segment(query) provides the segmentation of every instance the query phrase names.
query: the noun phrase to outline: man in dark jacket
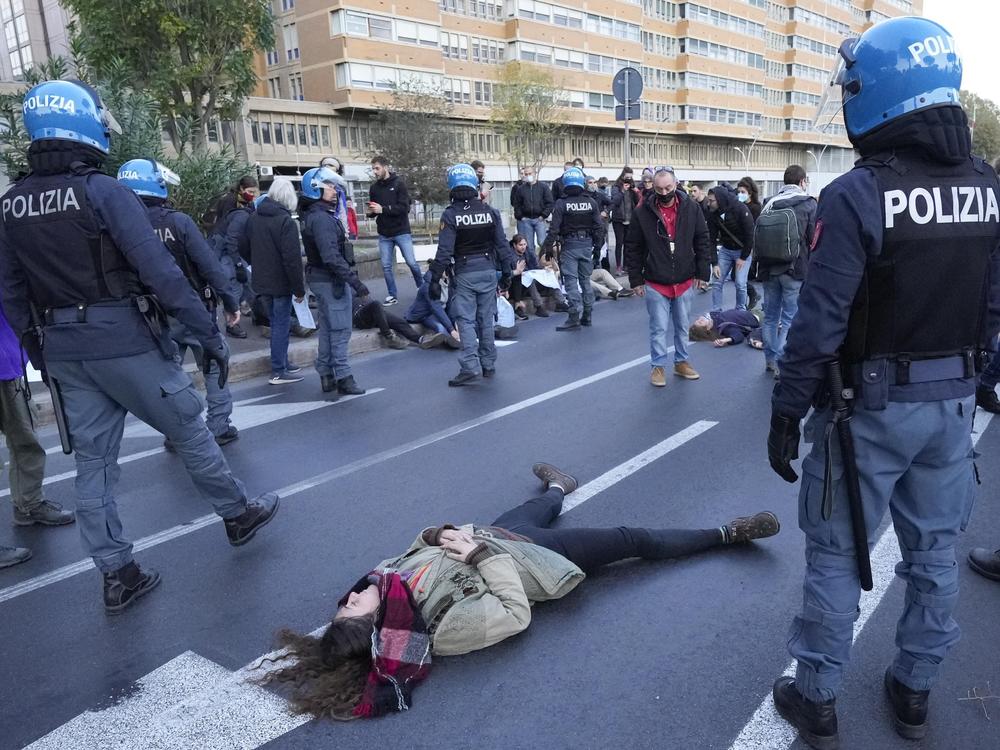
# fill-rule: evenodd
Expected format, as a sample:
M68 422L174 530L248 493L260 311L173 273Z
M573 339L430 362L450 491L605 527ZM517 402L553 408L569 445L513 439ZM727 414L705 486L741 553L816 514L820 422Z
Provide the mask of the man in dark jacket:
M381 156L375 156L370 163L375 180L370 187L367 217L376 219L380 257L388 293L383 304L387 306L397 303L397 289L394 272L395 250L398 246L413 277L416 287L420 286L422 275L415 258L409 218L411 200L405 184L400 176L389 170L388 160Z
M272 376L269 381L273 386L301 381L300 368L291 364L288 359L288 345L291 322L292 301L301 302L305 294L299 233L291 214L297 204L297 197L291 183L286 178L276 178L264 199L247 223L247 235L254 272L255 288L267 308L271 329L270 343Z
M527 240L529 249L533 251L544 243L547 233L546 221L551 213L554 203L551 188L543 183L538 183L534 167L528 166L521 169L521 180L513 186L511 193L511 201L518 232Z
M787 208L793 211L799 235L798 254L791 263L768 263L761 259L757 260L754 277L763 282L764 294L764 317L762 330L766 364L766 370L774 373L778 377L777 361L782 355L789 328L797 311L799 292L806 274L810 249L814 236L817 202L805 190L808 182L805 170L800 165L790 165L784 173L784 188L767 203L764 213Z
M250 287L249 273L240 252L240 248L245 245L245 237L247 222L253 211L254 200L259 193L256 180L252 178L245 178L239 183L237 192L234 197L234 206L217 222L217 226L211 240L223 269L229 278L229 290L242 303L253 299L254 294ZM238 322L231 324L227 321L226 333L234 338L245 339L247 334Z
M736 309L746 310L748 306L747 286L750 256L752 252L754 228L753 218L747 206L739 201L735 191L728 185L722 184L710 189L706 201L713 214L708 225L711 244L718 250L714 265L712 287L712 310L722 310L723 286L735 266L736 272L735 282L737 290Z
M633 213L633 225L626 238L626 262L630 285L637 295L645 298L650 321L651 384L657 387L666 386L665 371L669 356L666 333L668 324L673 325L675 375L692 380L700 377L688 362L688 336L691 289L695 286L703 288L709 280L711 259L708 229L699 205L676 189L676 178L672 170L662 169L654 175L653 188Z

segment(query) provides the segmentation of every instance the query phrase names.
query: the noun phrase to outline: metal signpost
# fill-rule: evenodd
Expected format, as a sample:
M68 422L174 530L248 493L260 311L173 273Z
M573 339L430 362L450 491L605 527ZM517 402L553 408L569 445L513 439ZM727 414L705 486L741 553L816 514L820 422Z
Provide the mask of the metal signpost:
M639 99L643 90L643 80L639 71L631 67L625 67L618 71L612 82L612 92L615 98L620 103L615 106L615 121L624 121L624 166L628 168L630 153L630 142L629 121L640 119L640 103Z

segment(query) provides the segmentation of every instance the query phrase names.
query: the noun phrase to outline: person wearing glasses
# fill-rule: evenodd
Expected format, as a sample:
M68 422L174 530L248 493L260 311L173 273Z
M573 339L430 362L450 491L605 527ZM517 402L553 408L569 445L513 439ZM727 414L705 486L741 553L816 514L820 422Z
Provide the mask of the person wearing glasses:
M688 336L691 289L706 287L710 278L711 258L709 232L700 206L682 191L677 190L677 180L672 167L657 167L653 176L653 187L637 207L626 240L625 257L630 285L637 295L645 298L650 322L651 384L656 387L666 386L665 371L670 355L666 337L668 325L673 325L674 353L674 375L693 381L700 377L688 361Z

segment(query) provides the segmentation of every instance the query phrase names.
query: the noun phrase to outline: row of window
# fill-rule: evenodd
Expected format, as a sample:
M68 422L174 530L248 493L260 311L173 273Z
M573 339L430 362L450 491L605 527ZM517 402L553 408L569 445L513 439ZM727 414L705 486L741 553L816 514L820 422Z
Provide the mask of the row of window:
M681 117L686 120L752 127L762 127L762 116L758 113L720 108L694 105L682 107Z
M625 21L590 13L586 13L571 8L535 0L513 0L516 7L516 15L521 18L540 21L570 28L580 29L593 33L628 41L641 42L641 30L639 26Z
M669 0L642 0L643 10L645 15L668 21L674 21L677 17L677 5Z
M339 35L343 34L436 47L440 44L439 34L440 30L438 26L348 10L339 10L330 13L330 25L331 35Z
M327 125L301 124L263 119L258 116L251 116L250 121L251 140L256 145L265 145L319 147L329 148L331 144L331 128Z
M296 73L288 76L288 83L289 99L301 101L305 99L301 74ZM269 95L273 98L283 98L281 82L281 78L277 76L268 79L268 85Z
M597 73L603 73L612 75L620 69L627 66L638 67L638 62L626 60L572 50L524 42L515 42L514 46L514 58L525 61Z
M680 82L681 88L690 88L742 96L759 97L763 96L764 88L761 84L736 80L695 72L685 72L680 75Z
M507 42L503 40L483 38L448 32L441 32L441 45L443 56L449 59L492 64L501 64L505 62Z
M763 38L765 29L764 25L759 23L703 6L690 3L683 5L685 18L754 37Z
M645 52L670 57L676 55L677 45L677 38L651 32L643 31L642 36L643 49Z
M758 69L764 69L765 63L763 55L742 50L695 38L681 38L680 43L680 50L682 54L687 53L724 61Z
M439 0L439 6L442 11L471 17L497 21L503 20L503 0Z
M841 37L847 37L851 35L851 27L847 24L830 17L802 8L796 7L790 9L790 13L792 20L809 24L832 32Z
M837 48L810 38L796 35L789 37L789 44L794 49L807 51L833 59L837 52Z

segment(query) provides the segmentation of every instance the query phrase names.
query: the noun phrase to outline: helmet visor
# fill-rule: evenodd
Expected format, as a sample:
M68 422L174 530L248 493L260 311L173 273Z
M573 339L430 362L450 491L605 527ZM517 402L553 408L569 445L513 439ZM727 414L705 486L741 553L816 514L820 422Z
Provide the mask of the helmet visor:
M820 132L827 132L831 125L840 123L844 105L852 98L857 95L857 91L852 93L842 88L846 72L854 64L853 48L858 40L854 38L845 39L841 45L833 65L827 78L828 84L824 90L813 122L813 129Z
M121 135L123 131L119 123L110 111L106 108L102 106L101 113L101 119L102 123L107 129L116 134Z
M181 182L179 175L162 164L158 162L156 162L157 168L162 178L168 185L179 186Z

